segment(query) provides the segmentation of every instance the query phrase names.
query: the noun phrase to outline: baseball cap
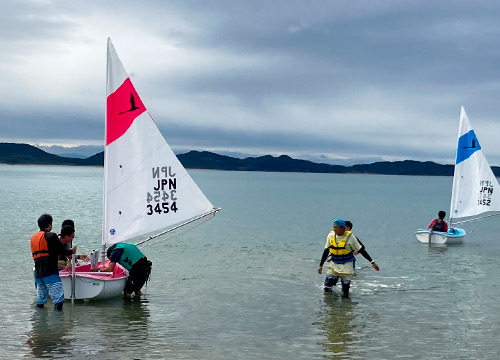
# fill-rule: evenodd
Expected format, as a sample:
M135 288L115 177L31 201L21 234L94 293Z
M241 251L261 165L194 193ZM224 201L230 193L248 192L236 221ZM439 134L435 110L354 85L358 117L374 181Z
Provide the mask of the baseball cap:
M346 225L344 220L337 218L333 223L333 225L336 225L340 227L345 227L345 225Z

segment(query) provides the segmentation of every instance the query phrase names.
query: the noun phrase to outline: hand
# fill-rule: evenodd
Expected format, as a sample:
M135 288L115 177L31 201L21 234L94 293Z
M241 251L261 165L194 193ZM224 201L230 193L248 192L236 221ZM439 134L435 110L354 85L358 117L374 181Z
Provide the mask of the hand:
M354 251L353 253L354 255L358 255L359 252L358 251Z
M79 255L79 257L80 259L85 261L89 261L89 257L87 255L83 254L84 255Z
M374 262L373 261L372 265L375 270L378 271L380 270L378 265Z
M76 254L77 246L75 246L71 248L72 253L75 254Z
M319 275L320 274L321 276L322 272L322 266L320 266L317 271Z

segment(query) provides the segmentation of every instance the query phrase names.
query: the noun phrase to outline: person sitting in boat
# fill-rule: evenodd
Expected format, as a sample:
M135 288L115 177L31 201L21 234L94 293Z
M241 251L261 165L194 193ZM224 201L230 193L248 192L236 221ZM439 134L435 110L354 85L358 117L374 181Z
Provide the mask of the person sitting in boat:
M346 230L346 225L344 220L340 219L336 219L333 223L333 230L328 234L325 246L318 270L318 274L322 274L322 267L328 256L332 259L324 284L324 292L331 292L340 277L341 281L343 294L345 298L349 298L349 290L353 272L353 267L352 263L354 258L353 252L361 250L361 246L357 239L351 232Z
M428 228L432 230L432 231L441 232L447 232L448 230L448 226L446 222L444 219L446 215L446 211L439 211L438 214L438 218L433 220L429 225Z
M354 251L353 255L361 254L364 258L370 262L372 266L376 271L380 271L379 267L367 252L364 245L359 239L358 237L352 234L351 236L355 236L362 248L358 251ZM348 231L352 231L353 224L349 221L345 221L346 229ZM353 268L355 268L356 257L355 259L354 257L353 264Z
M67 248L68 245L71 247L75 234L75 229L70 225L65 225L61 227L61 231L59 235L61 243ZM71 269L71 256L62 255L59 257L58 266L59 270L67 269L65 270ZM80 260L89 261L89 257L84 254L76 254L76 260Z
M66 250L56 233L51 232L53 219L51 215L47 214L42 214L38 220L38 225L40 230L31 237L31 250L35 266L34 275L37 289L36 306L42 309L47 302L49 294L56 310L62 310L64 301L64 289L59 275L58 264L59 255L70 255L76 252L76 247Z
M119 264L129 271L129 276L124 288L124 299L130 299L133 292L137 295L142 295L141 289L148 280L150 275L152 265L151 261L148 261L146 256L140 251L136 245L125 243L120 243L110 246L107 250L107 257L110 261L108 266L97 269L97 271L108 272L113 272L117 262ZM92 269L94 272L96 269Z

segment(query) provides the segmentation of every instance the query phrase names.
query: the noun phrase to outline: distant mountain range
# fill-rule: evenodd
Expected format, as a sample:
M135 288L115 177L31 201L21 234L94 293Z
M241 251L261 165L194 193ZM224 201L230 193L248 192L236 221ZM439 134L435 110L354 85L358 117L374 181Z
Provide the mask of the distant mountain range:
M59 155L50 154L34 146L27 144L5 143L0 143L0 163L9 164L19 164L42 165L62 165L85 166L103 166L103 153L94 155L85 159L57 156Z
M205 169L235 171L293 172L322 173L347 173L370 174L405 175L453 176L454 165L443 165L432 162L422 162L409 160L389 162L377 162L370 164L365 164L349 166L332 165L304 160L294 159L286 155L275 157L270 155L240 159L208 152L191 151L177 156L184 167L194 169ZM48 153L36 147L26 144L0 143L0 163L9 164L54 165L93 166L103 166L104 160L104 152L98 153L85 159L64 157ZM495 176L500 176L500 167L492 167Z
M53 154L64 157L76 158L85 159L104 150L104 146L87 145L83 145L71 147L60 146L56 145L48 146L34 144L37 148L41 149L50 154Z

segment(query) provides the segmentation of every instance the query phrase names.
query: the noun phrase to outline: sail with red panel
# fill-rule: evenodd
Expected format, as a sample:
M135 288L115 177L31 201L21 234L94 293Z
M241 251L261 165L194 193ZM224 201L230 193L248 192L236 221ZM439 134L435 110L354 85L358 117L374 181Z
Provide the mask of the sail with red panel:
M104 183L104 212L102 245L107 245L134 239L173 227L196 218L213 215L218 211L205 196L179 161L161 134L134 87L121 62L109 38L108 41L107 70L107 108L106 113Z
M101 264L105 264L106 246L120 242L141 238L140 244L180 228L187 229L184 225L192 223L199 224L214 216L218 211L203 194L169 147L147 110L124 69L109 38L108 40L107 69L107 104L105 129L104 184L104 207ZM104 299L120 296L129 275L122 266L117 264L112 273L94 272L90 263L73 267L74 273L64 271L60 272L65 294L71 294L71 299Z

